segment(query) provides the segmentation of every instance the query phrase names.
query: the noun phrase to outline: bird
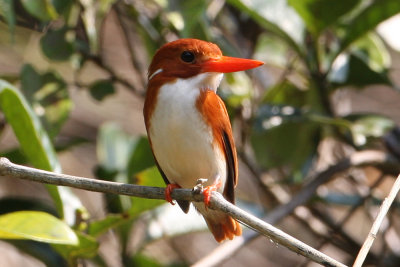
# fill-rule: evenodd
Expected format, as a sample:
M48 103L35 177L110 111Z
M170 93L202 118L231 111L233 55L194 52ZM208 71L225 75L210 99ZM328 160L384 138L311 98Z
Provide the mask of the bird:
M199 213L203 216L208 227L217 242L223 241L241 235L241 227L237 221L225 213L207 208L212 191L220 192L230 203L235 203L234 190L238 181L238 160L230 121L224 102L216 93L224 73L236 72L250 69L263 65L262 61L224 56L216 44L202 40L186 38L173 41L165 44L158 49L154 55L148 70L148 76L147 89L143 111L144 118L147 134L156 165L167 186L165 192L165 199L172 204L171 192L176 188L193 188L199 179L205 179L203 192L204 198L204 203L198 202L193 204ZM190 206L190 201L177 201L182 210L187 213Z

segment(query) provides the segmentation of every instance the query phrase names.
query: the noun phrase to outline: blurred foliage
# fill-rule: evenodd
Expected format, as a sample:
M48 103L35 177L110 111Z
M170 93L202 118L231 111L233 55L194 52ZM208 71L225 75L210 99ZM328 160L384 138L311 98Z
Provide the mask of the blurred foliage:
M331 137L359 150L379 146L383 136L395 126L389 118L376 114L352 114L338 117L331 99L336 90L346 87L361 90L370 85L379 84L394 87L388 75L391 64L391 57L381 38L374 30L378 24L400 12L400 0L342 0L338 1L322 0L271 0L267 1L243 0L212 1L154 0L121 1L111 0L90 1L60 0L0 0L0 22L9 26L10 43L15 42L16 27L23 27L33 31L41 32L40 51L49 62L69 64L78 78L86 63L94 63L109 75L86 85L75 79L72 84L53 69L39 71L36 66L24 64L18 77L0 79L0 107L6 121L11 126L20 146L10 151L0 151L1 155L8 157L11 161L27 163L44 170L61 171L55 147L60 147L57 137L74 107L67 90L73 85L87 89L95 100L102 101L116 93L115 86L121 84L141 98L144 92L146 67L156 49L167 41L185 37L199 38L217 43L225 53L234 56L252 57L265 61L268 68L276 68L281 74L278 79L272 79L266 68L246 73L228 74L219 93L226 101L232 121L243 121L239 149L254 157L258 168L264 170L278 170L284 174L283 181L302 183L315 166L313 162L318 159L318 147L324 138ZM133 255L127 252L128 235L134 221L142 214L160 205L161 201L106 195L107 216L99 220L90 220L83 206L71 192L61 192L54 186L47 186L59 218L67 221L70 226L42 211L34 220L44 220L37 224L32 221L15 231L12 224L3 224L4 220L26 220L34 211L15 211L29 209L52 212L37 200L29 200L32 204L29 208L23 200L11 200L12 212L0 216L0 238L11 239L17 236L43 242L59 244L44 248L42 243L8 242L46 263L58 262L61 255L65 264L75 265L79 259L88 258L100 265L105 265L98 253L99 237L112 228L120 236L123 266L159 266L156 260L150 259L138 252ZM152 186L165 186L155 166L146 137L126 135L116 124L104 124L99 130L97 141L98 165L94 173L99 179ZM116 71L105 63L102 49L103 31L110 15L116 15L122 34L130 47L129 51L132 65L140 78L134 86L118 76ZM63 229L56 238L49 237L57 226ZM254 85L260 90L255 94ZM75 140L74 144L79 145L81 141ZM79 213L80 219L72 218Z

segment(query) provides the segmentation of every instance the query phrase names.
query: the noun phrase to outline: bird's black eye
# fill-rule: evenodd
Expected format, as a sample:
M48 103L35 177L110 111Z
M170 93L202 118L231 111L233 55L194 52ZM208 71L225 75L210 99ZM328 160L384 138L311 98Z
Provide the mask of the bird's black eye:
M194 61L195 57L193 53L189 51L184 51L183 53L182 51L181 58L184 62L190 63Z

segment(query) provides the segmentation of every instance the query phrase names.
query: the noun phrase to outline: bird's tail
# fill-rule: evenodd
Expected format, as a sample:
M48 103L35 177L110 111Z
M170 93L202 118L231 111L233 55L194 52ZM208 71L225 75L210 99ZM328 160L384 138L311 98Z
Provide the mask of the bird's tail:
M196 203L195 205L197 209L203 216L208 226L214 237L217 242L221 242L227 239L232 240L235 236L239 236L242 234L242 230L240 224L234 219L228 215L220 211L217 211L205 208L204 203Z

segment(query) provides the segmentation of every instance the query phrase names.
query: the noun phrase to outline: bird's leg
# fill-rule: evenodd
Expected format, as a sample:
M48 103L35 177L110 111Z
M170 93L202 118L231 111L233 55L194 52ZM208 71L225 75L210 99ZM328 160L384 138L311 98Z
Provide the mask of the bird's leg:
M206 209L209 205L209 204L211 197L212 192L215 191L222 186L221 180L217 176L216 182L213 184L204 188L202 192L202 193L204 197L204 202Z
M177 188L182 188L177 184L168 184L165 190L165 197L166 201L167 201L173 205L175 205L171 196L172 191Z

